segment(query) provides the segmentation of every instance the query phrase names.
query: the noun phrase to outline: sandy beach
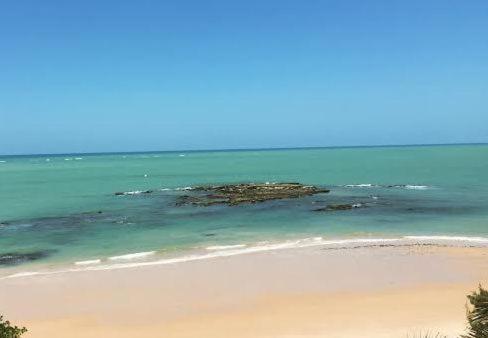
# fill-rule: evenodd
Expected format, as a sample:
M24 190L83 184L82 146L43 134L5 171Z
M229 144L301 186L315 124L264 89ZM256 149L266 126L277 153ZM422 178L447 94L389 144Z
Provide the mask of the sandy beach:
M430 330L454 337L464 331L466 295L488 279L488 249L426 246L405 246L401 247L368 247L341 249L329 249L315 247L273 251L168 265L101 271L78 272L5 279L0 281L0 310L14 322L29 327L28 337L405 337Z

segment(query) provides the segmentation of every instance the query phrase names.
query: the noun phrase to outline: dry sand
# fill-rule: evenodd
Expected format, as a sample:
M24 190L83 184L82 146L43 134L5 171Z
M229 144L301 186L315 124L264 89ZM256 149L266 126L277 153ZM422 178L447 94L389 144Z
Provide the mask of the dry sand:
M429 330L455 337L464 330L466 294L488 280L488 248L453 248L420 246L422 247L382 247L330 250L317 247L274 251L176 264L105 271L78 272L7 279L0 280L0 311L15 323L27 326L30 332L26 337L101 337L105 338L118 337L254 337L405 337Z

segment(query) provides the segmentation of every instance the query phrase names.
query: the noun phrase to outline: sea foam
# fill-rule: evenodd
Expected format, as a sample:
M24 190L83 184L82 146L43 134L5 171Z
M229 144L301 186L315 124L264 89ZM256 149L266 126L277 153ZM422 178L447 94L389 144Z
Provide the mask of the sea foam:
M108 259L111 260L129 260L145 258L145 257L150 256L155 254L155 251L149 251L147 252L141 252L128 254L116 256L109 257Z
M383 185L367 183L363 183L359 184L349 184L343 185L343 187L352 188L396 188L412 190L424 190L429 189L432 187L425 185L421 185L403 184L387 185Z
M405 189L416 190L425 190L429 188L429 186L421 185L405 185L404 187Z
M434 243L445 242L445 241L452 242L456 242L479 243L488 243L488 238L484 237L479 237L457 236L404 236L405 239L409 239L417 241L424 241L422 242L429 241Z
M219 245L206 247L206 250L224 250L240 248L246 247L246 245L244 244L237 244L235 245Z
M471 246L488 247L488 237L452 236L412 236L414 235L394 238L360 238L338 239L325 239L321 237L315 237L275 243L263 242L250 246L235 245L233 249L229 246L222 246L208 253L190 254L177 257L158 259L150 261L134 262L117 262L110 264L80 264L76 267L63 270L56 270L32 272L22 272L0 278L0 279L24 277L38 275L47 275L71 272L88 271L98 271L139 267L150 266L175 264L187 262L211 259L277 250L313 247L321 247L333 249L341 249L364 248L388 245L386 246L424 245L436 245ZM149 251L109 257L108 261L123 261L134 260L148 257L155 254L155 251Z
M89 265L98 264L102 261L99 259L93 259L95 260L90 260L80 261L73 263L76 265Z
M365 188L378 187L378 185L370 184L371 183L367 183L363 184L348 184L343 186L345 187L354 188L356 187L361 188Z

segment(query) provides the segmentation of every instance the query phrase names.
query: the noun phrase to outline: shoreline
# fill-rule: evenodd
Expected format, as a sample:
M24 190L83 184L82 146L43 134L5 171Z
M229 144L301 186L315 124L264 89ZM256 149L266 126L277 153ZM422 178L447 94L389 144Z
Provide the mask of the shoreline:
M27 326L30 331L29 337L155 337L229 337L286 337L403 337L428 330L454 336L464 329L466 294L474 290L478 284L488 282L488 247L381 246L326 250L318 245L298 248L258 252L212 259L190 261L185 264L140 266L136 268L98 271L84 271L74 274L41 275L0 280L0 309L12 322Z
M421 235L408 235L400 237L368 238L337 238L325 239L321 237L315 237L279 242L271 242L267 241L253 244L230 244L214 245L186 251L182 251L183 255L171 256L164 255L157 251L148 251L127 253L108 257L95 257L53 265L45 265L39 264L40 269L35 271L28 271L22 265L4 268L13 272L5 275L0 275L0 280L6 279L89 271L96 271L126 269L141 267L184 263L195 261L250 254L279 250L291 250L310 247L321 247L325 250L345 250L352 249L389 246L394 247L410 247L421 246L444 247L465 247L488 248L488 237L472 236L460 236L438 235L429 236ZM154 260L146 260L154 257Z

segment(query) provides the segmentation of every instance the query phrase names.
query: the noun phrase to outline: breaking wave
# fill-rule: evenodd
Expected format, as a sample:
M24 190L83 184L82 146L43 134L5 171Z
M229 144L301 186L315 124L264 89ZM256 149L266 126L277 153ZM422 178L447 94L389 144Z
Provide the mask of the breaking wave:
M321 247L329 249L344 249L363 248L383 246L393 247L423 245L437 245L457 247L475 246L476 247L488 247L488 237L448 236L412 236L414 235L395 238L361 238L339 239L325 239L321 237L316 237L276 243L262 242L249 246L243 244L233 245L225 245L210 247L206 247L212 252L204 253L191 254L170 258L161 258L149 261L145 259L151 256L155 256L156 251L142 252L110 257L106 260L91 260L75 262L76 267L65 269L45 271L39 271L21 272L0 278L1 279L54 274L85 271L98 271L150 266L176 264L180 263L226 257L277 250L312 247ZM134 262L124 262L131 260L142 260ZM125 261L121 262L109 263L112 261Z
M149 251L147 252L142 252L127 254L118 256L114 256L107 258L110 260L128 260L139 259L147 257L155 254L157 252L153 251Z
M101 263L101 259L96 259L92 260L78 261L73 264L77 265L91 265Z
M206 247L206 250L224 250L241 248L246 247L246 244L238 244L234 245L219 245Z
M350 188L397 188L413 190L424 190L432 188L431 186L425 185L415 185L407 184L387 185L383 185L367 183L364 183L360 184L349 184L343 185L343 187Z

